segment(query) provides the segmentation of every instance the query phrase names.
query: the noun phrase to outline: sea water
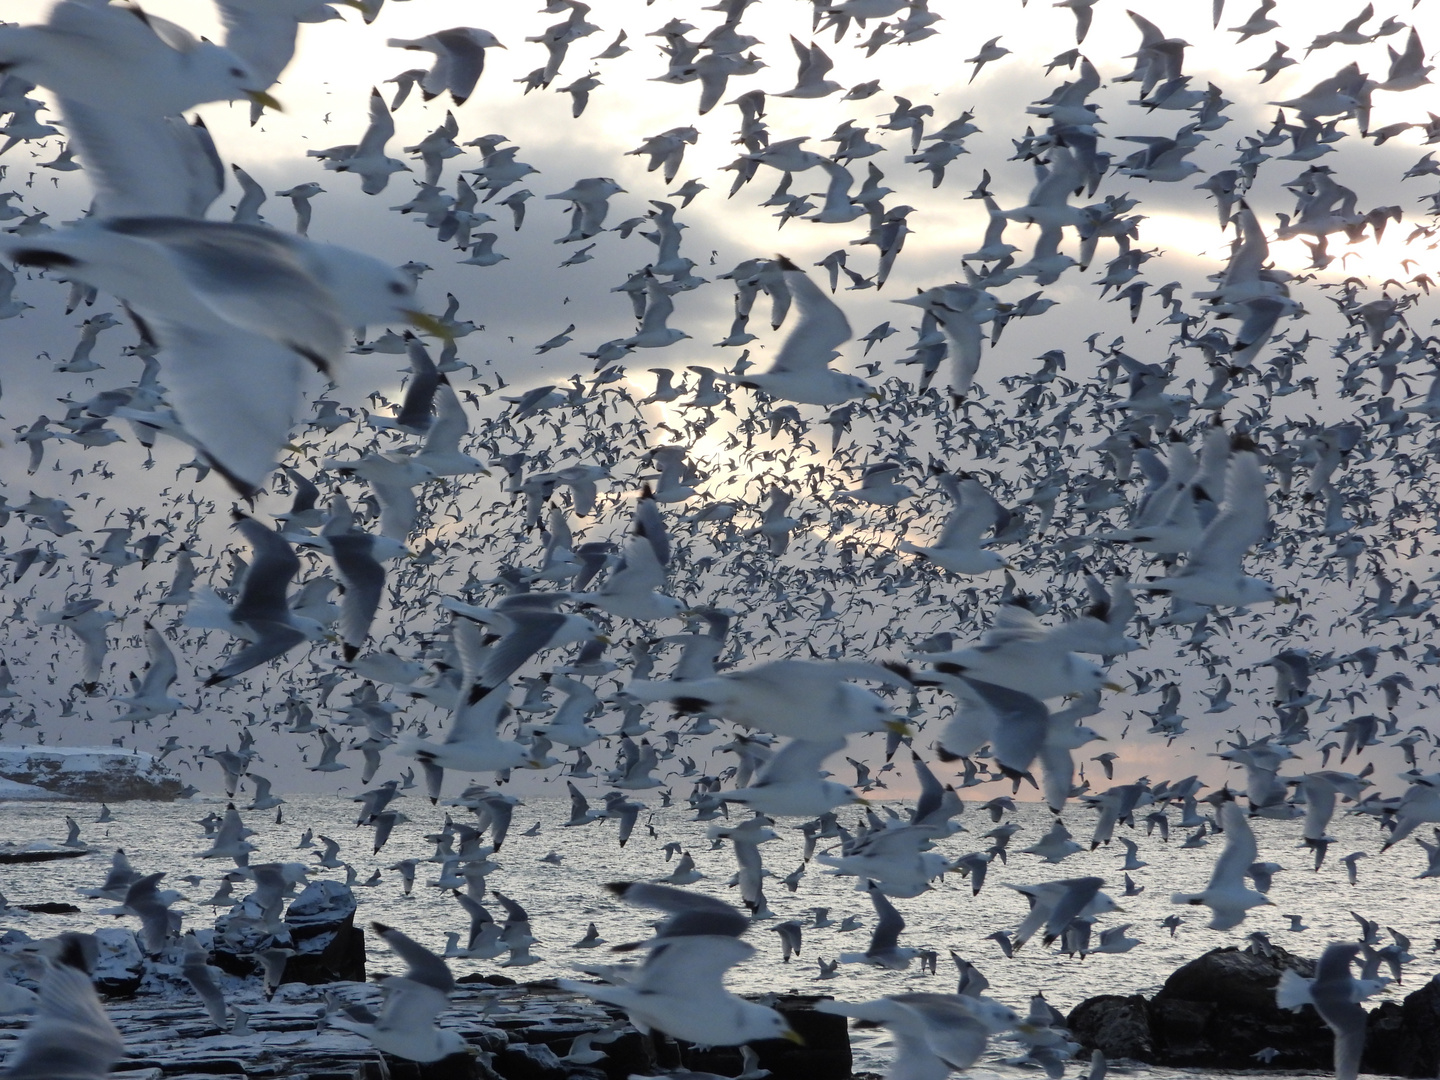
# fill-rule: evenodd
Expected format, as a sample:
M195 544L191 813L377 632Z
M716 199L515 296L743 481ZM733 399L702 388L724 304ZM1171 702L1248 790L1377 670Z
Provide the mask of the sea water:
M1088 850L1094 812L1072 806L1064 817L1082 850L1054 865L1021 851L1047 832L1053 817L1043 805L1022 803L1004 819L1022 826L1009 843L1008 863L996 858L978 896L965 878L951 873L921 896L893 901L907 922L900 944L939 952L938 974L922 973L918 962L899 972L843 963L833 979L819 980L816 959L865 950L874 921L872 906L853 878L836 876L812 859L793 893L780 880L802 864L804 840L797 821L777 820L778 839L761 845L771 919L759 919L747 935L757 954L731 971L728 984L737 992L827 993L849 1001L913 991L950 992L956 985L950 950L976 965L991 983L990 995L1023 1012L1037 991L1063 1013L1095 994L1153 994L1175 968L1215 947L1241 944L1256 930L1295 954L1315 958L1329 941L1359 938L1354 912L1409 938L1417 958L1406 970L1403 986L1390 986L1369 1003L1404 997L1440 970L1435 944L1437 883L1416 878L1425 868L1424 852L1412 840L1380 855L1384 835L1371 817L1336 815L1330 856L1317 872L1297 821L1255 820L1260 859L1282 864L1264 906L1231 931L1208 930L1208 908L1173 905L1170 893L1202 890L1225 839L1215 835L1204 848L1185 848L1180 830L1168 842L1139 829L1116 828L1117 843ZM507 970L494 960L451 959L456 974L501 972L522 981L575 975L577 964L614 962L607 950L572 950L592 920L611 945L645 938L657 913L620 902L603 887L607 882L664 878L676 865L662 850L668 841L682 844L705 876L688 888L738 903L733 850L707 839L707 829L727 821L699 822L682 806L644 810L625 848L610 820L568 829L569 799L528 796L519 808L487 884L522 904L531 918L536 964ZM225 807L225 801L201 797L187 802L116 804L111 823L95 824L95 804L4 804L2 840L62 839L66 813L80 822L92 855L49 863L0 866L0 890L12 904L58 901L79 905L79 915L0 915L0 925L36 936L115 923L96 912L114 902L78 897L76 888L101 884L114 848L124 848L137 872L167 872L166 884L187 894L175 905L188 929L212 926L217 912L197 902L211 896L231 861L197 858L208 846L198 820ZM393 804L406 815L380 853L372 853L373 829L356 826L357 805L342 796L288 796L277 825L274 810L241 812L256 847L251 862L316 861L321 834L334 838L357 874L358 926L382 920L439 951L449 930L464 935L469 921L450 894L433 886L441 864L420 861L412 896L403 896L400 874L387 868L403 858L430 859L445 812L414 790ZM1126 922L1142 943L1127 953L1068 957L1035 938L1008 960L988 934L1016 928L1029 909L1023 894L1007 887L1089 875L1100 876L1122 909L1098 919L1094 933ZM958 818L966 829L936 845L949 858L988 848L989 815L972 807ZM888 1054L883 1032L856 1032L856 1069L882 1070ZM767 928L792 917L806 923L801 957L782 965L779 937ZM1141 894L1124 898L1120 836L1135 840L1143 867L1130 872ZM371 971L397 970L385 949L370 948ZM1353 887L1339 857L1364 850ZM810 927L812 907L828 907L831 927ZM1182 1072L1139 1066L1130 1075L1164 1077ZM841 934L838 925L847 914L860 916L860 929ZM296 848L307 827L316 833L316 848ZM345 879L345 870L315 868L312 876ZM1308 930L1290 933L1288 914L1299 914ZM1160 923L1177 912L1183 920L1174 935ZM997 1040L990 1058L1018 1050ZM468 810L449 808L458 822L472 820ZM205 879L197 888L179 880L193 873ZM359 887L379 867L379 885ZM560 864L541 860L554 851Z

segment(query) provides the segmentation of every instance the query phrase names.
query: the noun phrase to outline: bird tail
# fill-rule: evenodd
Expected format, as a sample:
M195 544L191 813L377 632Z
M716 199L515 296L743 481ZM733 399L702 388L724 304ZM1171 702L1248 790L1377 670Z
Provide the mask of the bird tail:
M1310 990L1312 981L1291 970L1287 970L1282 973L1276 988L1276 1004L1280 1009L1297 1010L1308 1004L1313 1006L1314 1002Z

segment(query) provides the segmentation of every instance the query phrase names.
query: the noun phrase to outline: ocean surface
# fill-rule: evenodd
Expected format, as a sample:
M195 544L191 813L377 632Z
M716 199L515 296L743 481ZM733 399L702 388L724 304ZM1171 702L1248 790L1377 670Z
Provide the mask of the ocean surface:
M990 994L1023 1012L1037 991L1063 1012L1097 993L1154 993L1173 969L1219 945L1243 945L1248 934L1261 930L1289 951L1314 959L1329 941L1358 938L1353 911L1365 917L1410 937L1417 959L1406 968L1403 986L1391 986L1369 1002L1404 997L1440 970L1434 881L1415 881L1426 865L1421 848L1409 841L1379 855L1383 836L1371 817L1336 815L1330 858L1317 873L1300 842L1300 821L1254 821L1261 859L1282 864L1269 894L1276 906L1259 908L1232 931L1207 930L1208 909L1174 906L1171 892L1203 890L1223 837L1200 849L1185 849L1179 830L1167 841L1121 827L1112 846L1077 852L1055 866L1022 851L1049 830L1051 814L1040 804L1021 804L1005 819L1022 826L1010 842L1008 866L996 860L979 895L956 873L919 898L894 901L907 922L900 944L940 952L938 975L842 964L835 979L819 980L816 959L864 951L874 919L868 897L812 860L793 894L780 879L802 865L803 842L797 821L777 821L778 839L762 846L772 920L760 920L747 936L758 954L732 971L729 982L735 991L827 993L850 1001L916 990L948 992L955 988L951 949L977 966L991 982ZM619 847L613 821L566 829L570 803L564 798L526 797L487 883L523 904L532 921L538 963L502 972L522 981L572 975L580 963L609 963L607 950L572 950L592 920L612 945L648 937L651 912L618 902L602 886L610 881L661 878L673 869L662 848L671 840L683 844L705 876L689 888L739 902L729 883L736 865L729 846L713 849L704 823L682 806L644 812L626 848ZM197 821L210 811L224 811L224 800L200 798L187 802L115 804L111 823L96 824L96 804L5 804L0 810L4 840L64 839L66 813L75 817L94 853L80 859L0 868L0 890L12 904L62 900L81 906L81 915L3 915L0 924L38 937L110 921L94 913L109 903L78 897L75 888L101 884L114 848L123 847L140 872L167 871L166 883L192 898L176 903L187 928L210 926L216 912L195 902L210 897L230 862L196 857L209 846ZM373 919L393 924L439 952L448 930L463 933L469 922L449 894L433 886L440 864L421 862L412 896L403 896L400 875L385 868L403 858L429 859L446 810L413 791L399 806L407 816L378 855L371 853L373 830L355 826L356 804L337 796L288 796L279 825L273 810L242 813L258 848L251 861L316 861L316 850L296 848L306 827L334 838L362 883L380 868L379 885L356 888L361 925ZM1128 953L1068 957L1034 940L1009 960L988 934L1016 928L1028 909L1023 895L1007 887L1094 874L1124 909L1098 919L1095 932L1127 922L1141 943ZM950 858L986 848L991 817L972 806L958 819L967 827L938 848ZM802 957L782 965L779 939L766 928L791 917L806 921ZM881 1070L888 1057L884 1033L855 1032L856 1069ZM1142 894L1124 898L1122 835L1134 840L1145 866L1130 873ZM1065 818L1077 841L1087 850L1094 814L1074 807ZM455 974L497 971L496 961L451 959ZM1364 850L1353 887L1339 857ZM396 970L384 949L370 950L372 971ZM827 907L834 926L810 928L810 908ZM1180 1071L1137 1067L1128 1076L1180 1076ZM837 924L849 914L859 915L861 929L841 934ZM1160 922L1178 912L1184 921L1173 935ZM1299 914L1308 929L1289 933L1289 914ZM314 877L346 878L345 870L316 869ZM194 888L179 879L193 873L204 880ZM990 1059L1013 1049L996 1041ZM551 851L562 857L558 866L541 860ZM522 835L538 821L538 835Z

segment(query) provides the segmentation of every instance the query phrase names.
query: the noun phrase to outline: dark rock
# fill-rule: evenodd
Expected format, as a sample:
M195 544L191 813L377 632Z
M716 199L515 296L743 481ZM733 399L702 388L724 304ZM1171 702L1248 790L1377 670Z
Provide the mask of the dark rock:
M33 913L52 915L61 914L71 914L78 913L81 909L76 905L60 902L43 902L32 904L18 904L14 906Z
M184 1069L191 1074L211 1076L223 1076L227 1077L236 1076L245 1077L246 1071L244 1063L235 1059L216 1059L214 1060L187 1060L184 1064Z
M567 1080L567 1067L550 1047L543 1043L515 1042L493 1056L492 1066L497 1073L506 1080Z
M1240 1009L1276 1008L1274 990L1284 970L1293 970L1305 977L1314 977L1315 964L1274 945L1263 953L1231 947L1216 949L1184 965L1171 974L1155 997L1155 1002L1170 998L1188 1001L1209 1002Z
M1073 1035L1087 1049L1101 1049L1111 1058L1127 1057L1153 1064L1186 1068L1254 1069L1259 1064L1254 1054L1266 1048L1277 1052L1269 1068L1329 1070L1333 1063L1333 1035L1310 1006L1294 1012L1280 1009L1275 1002L1274 990L1284 970L1312 977L1315 964L1274 946L1262 952L1233 948L1216 949L1174 971L1153 999L1107 995L1083 1001L1068 1018Z
M601 1047L607 1055L597 1066L611 1080L626 1080L631 1074L650 1074L657 1068L654 1039L630 1027L614 1040Z
M5 847L0 847L0 865L49 862L79 857L89 854L88 849Z
M1398 1003L1386 1002L1370 1014L1362 1070L1406 1077L1434 1077L1440 1073L1440 986L1433 980Z
M357 904L352 889L339 882L321 879L310 883L290 905L284 917L296 955L289 958L280 983L303 983L315 985L339 981L364 982L366 978L364 932L353 925Z
M1091 1050L1100 1049L1109 1060L1127 1059L1153 1064L1158 1060L1151 1029L1148 1002L1140 995L1103 995L1083 1001L1068 1017L1067 1026L1075 1040Z
M1415 1052L1418 1048L1413 1040L1407 1038L1404 1028L1404 1009L1401 1003L1386 1000L1368 1014L1366 1040L1361 1066L1362 1071L1369 1073L1402 1076L1436 1076L1433 1061L1429 1072L1414 1071L1423 1055Z
M515 979L502 975L493 973L489 974L473 973L456 979L457 985L479 984L500 987L519 985Z
M846 1017L815 1012L815 1002L826 999L819 996L787 995L766 1001L785 1016L790 1025L804 1040L803 1045L781 1039L759 1041L750 1045L759 1057L758 1068L770 1070L773 1080L850 1080L852 1060ZM743 1068L739 1047L718 1047L701 1050L679 1041L681 1062L686 1069L732 1076L738 1075Z
M342 883L329 880L312 881L291 904L283 918L289 935L278 940L253 924L258 918L259 910L248 907L249 898L216 921L217 942L228 941L231 948L215 947L213 964L230 974L246 978L259 973L260 967L252 955L274 944L282 944L297 951L288 959L279 984L298 983L317 985L340 981L365 982L365 933L354 925L356 902L352 891Z
M309 883L291 903L285 912L284 921L298 945L301 941L332 928L348 915L353 916L358 906L352 890L343 883L327 879L319 879Z
M498 1076L478 1055L461 1052L432 1063L421 1063L384 1055L385 1069L381 1069L377 1063L364 1063L356 1075L358 1080L437 1080L498 1080Z
M300 983L316 985L339 981L364 982L366 978L365 933L353 925L354 915L353 911L346 915L339 925L309 939L308 942L322 941L322 946L317 950L301 949L287 960L280 983Z
M261 970L259 963L249 956L237 954L219 946L217 937L217 944L212 950L212 964L225 973L242 978L246 978L259 975Z

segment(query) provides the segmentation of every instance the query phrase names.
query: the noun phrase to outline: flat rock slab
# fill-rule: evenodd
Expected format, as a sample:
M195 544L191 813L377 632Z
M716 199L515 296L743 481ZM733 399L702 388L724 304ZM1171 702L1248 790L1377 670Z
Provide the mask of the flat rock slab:
M80 857L90 854L90 849L50 849L0 848L0 864L20 864L49 862Z

